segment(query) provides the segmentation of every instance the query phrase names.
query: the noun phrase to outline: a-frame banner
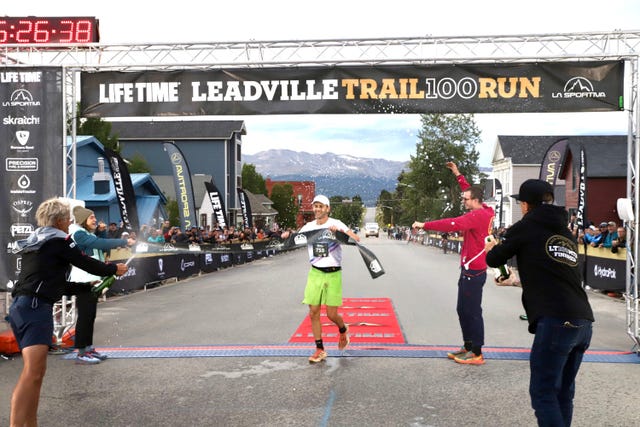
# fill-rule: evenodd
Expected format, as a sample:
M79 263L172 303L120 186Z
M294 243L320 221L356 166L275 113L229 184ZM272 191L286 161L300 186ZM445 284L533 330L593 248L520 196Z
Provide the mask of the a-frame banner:
M283 114L436 113L484 113L619 111L623 108L624 61L596 61L590 62L575 62L415 65L401 65L265 68L122 72L110 71L81 73L81 108L83 116L95 117Z

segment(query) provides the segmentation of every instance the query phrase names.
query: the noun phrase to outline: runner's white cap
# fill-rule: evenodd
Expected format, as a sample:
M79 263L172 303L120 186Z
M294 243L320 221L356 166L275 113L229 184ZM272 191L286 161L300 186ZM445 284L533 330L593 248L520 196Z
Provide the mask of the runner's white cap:
M329 199L326 196L322 195L316 195L313 200L312 203L318 202L330 207L330 203Z

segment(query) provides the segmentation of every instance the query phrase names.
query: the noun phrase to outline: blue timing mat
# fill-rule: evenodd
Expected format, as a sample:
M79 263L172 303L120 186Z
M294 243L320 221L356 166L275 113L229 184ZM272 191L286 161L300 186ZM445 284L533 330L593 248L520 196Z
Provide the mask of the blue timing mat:
M205 357L307 357L316 347L312 344L305 344L294 343L278 345L204 345L182 346L126 347L101 347L96 350L113 359L136 358L182 358ZM331 357L387 357L410 358L446 358L448 352L457 351L459 346L435 346L395 344L352 344L344 351L329 348L325 349ZM584 358L584 362L605 363L640 363L640 357L636 352L624 351L588 350ZM490 347L483 347L483 353L486 360L529 360L530 348ZM64 359L75 359L75 353L64 355Z

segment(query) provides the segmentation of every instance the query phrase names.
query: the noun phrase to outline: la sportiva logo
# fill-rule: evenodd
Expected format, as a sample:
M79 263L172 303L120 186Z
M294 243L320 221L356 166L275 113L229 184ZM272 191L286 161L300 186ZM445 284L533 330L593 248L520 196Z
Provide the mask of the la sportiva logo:
M602 91L597 91L591 81L584 77L577 76L579 77L574 77L568 80L565 84L562 92L552 92L552 98L563 99L593 98L606 98L606 93Z
M19 106L19 107L32 106L41 106L40 101L34 100L32 94L28 90L24 89L17 89L12 93L9 101L5 101L1 104L4 106L14 107Z

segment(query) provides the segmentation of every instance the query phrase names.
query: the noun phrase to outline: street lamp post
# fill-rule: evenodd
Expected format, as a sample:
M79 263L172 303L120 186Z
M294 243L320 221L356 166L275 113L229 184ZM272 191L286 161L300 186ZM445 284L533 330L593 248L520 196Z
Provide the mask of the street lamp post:
M394 218L394 208L390 206L382 205L380 205L381 208L386 209L390 209L391 211L391 225L393 226L395 225Z

